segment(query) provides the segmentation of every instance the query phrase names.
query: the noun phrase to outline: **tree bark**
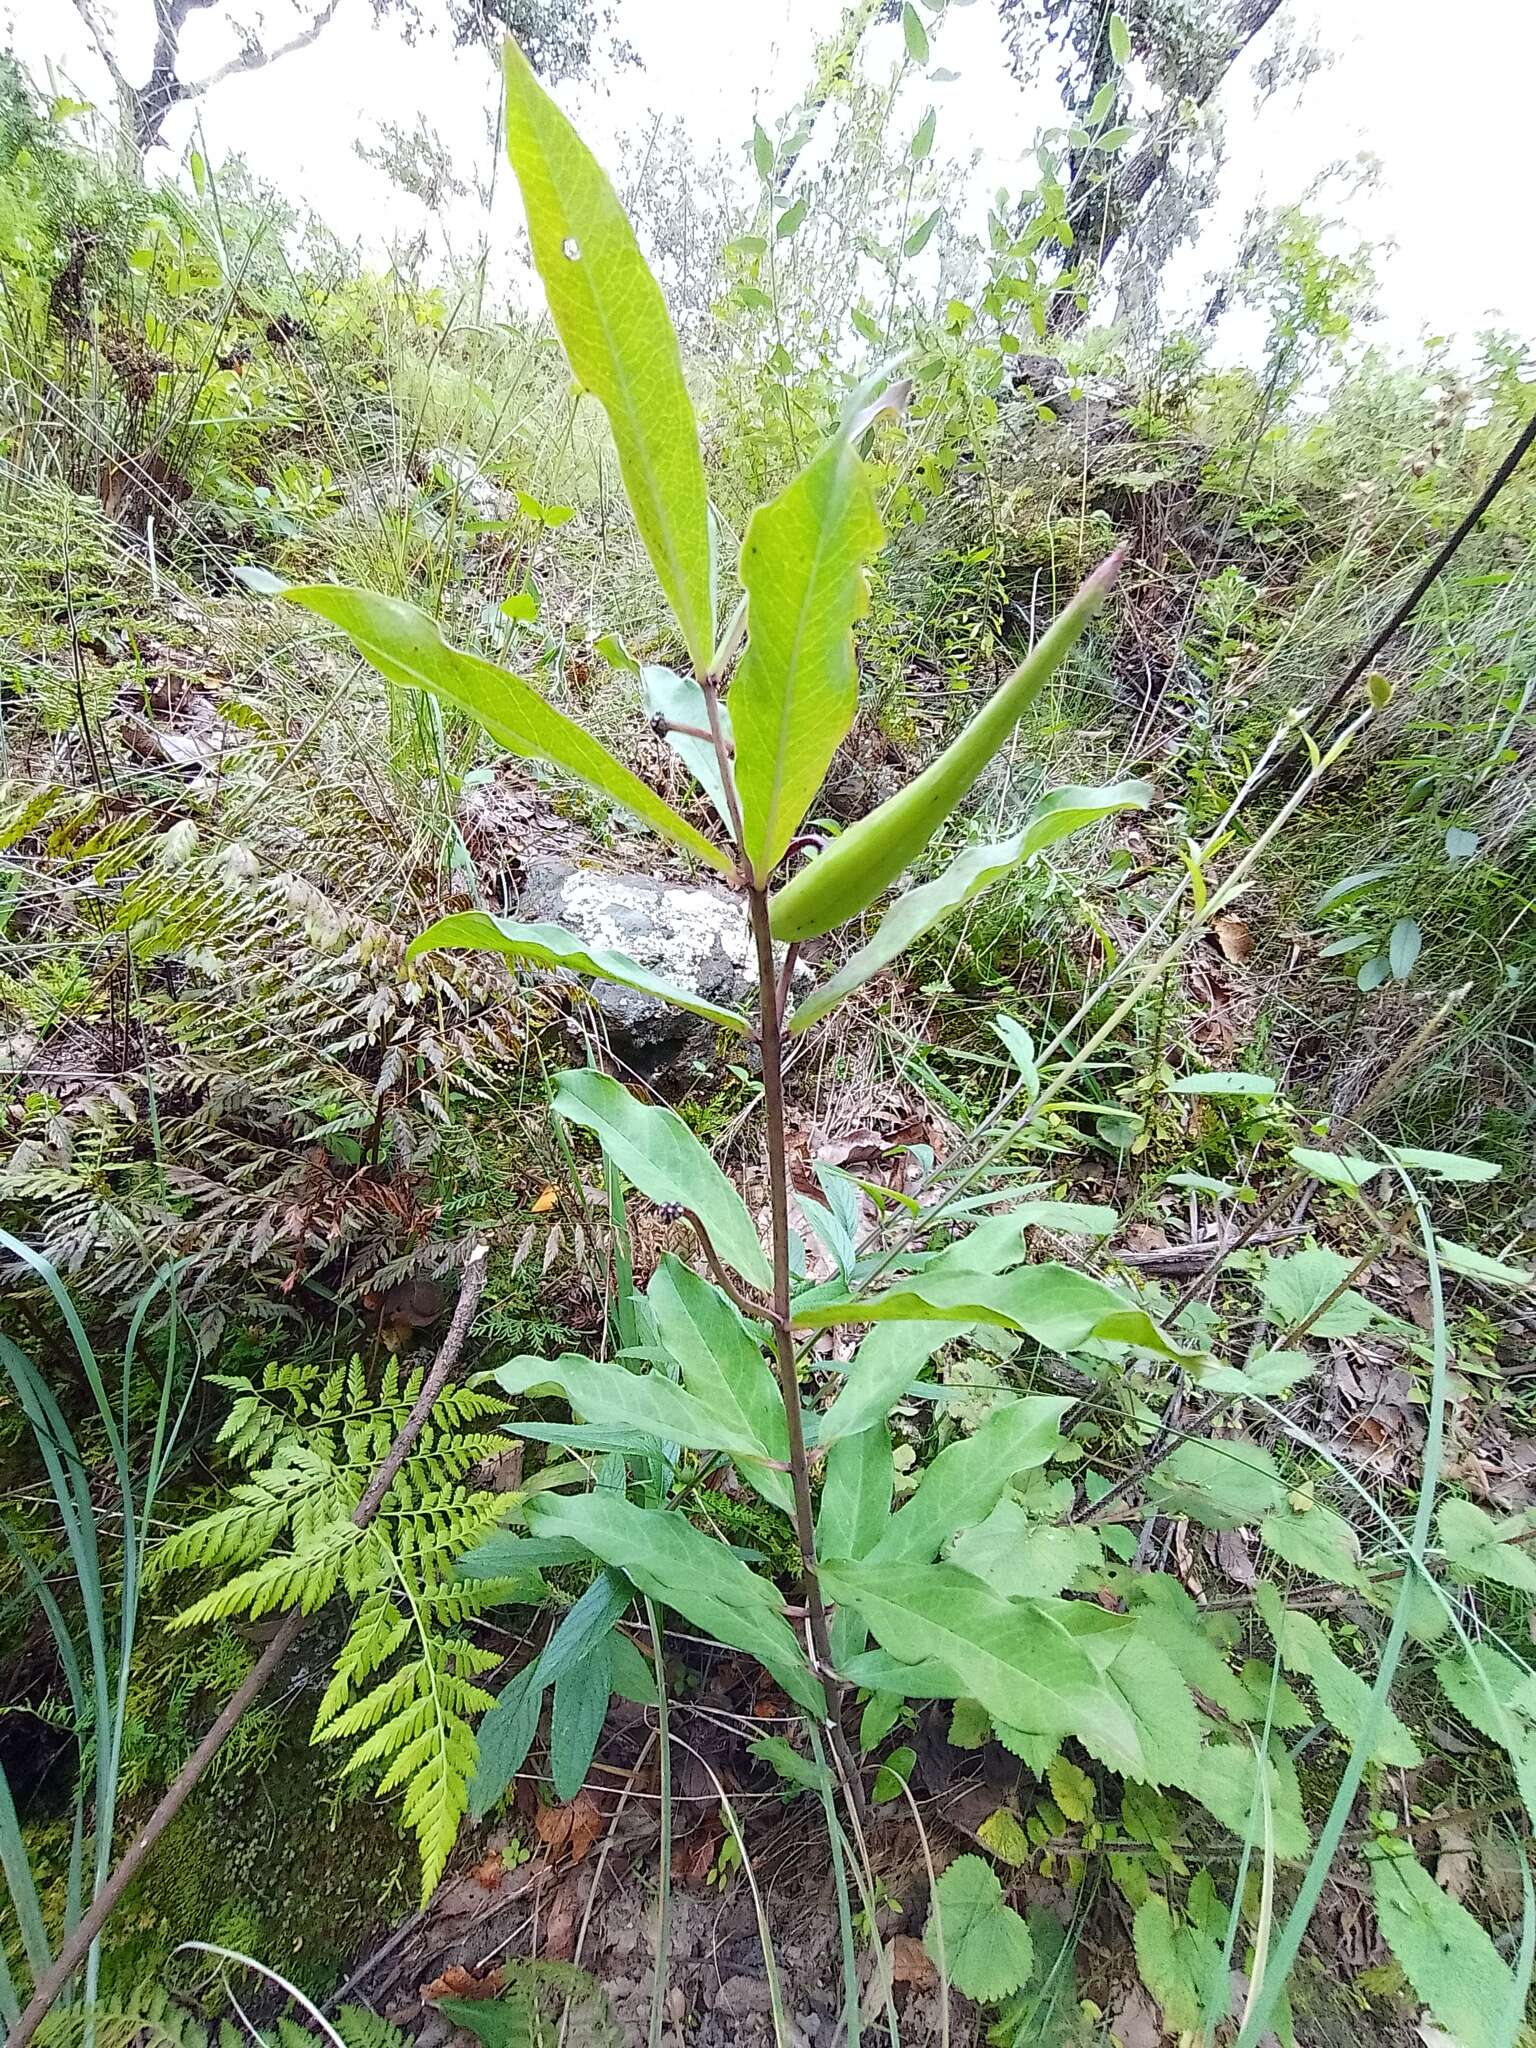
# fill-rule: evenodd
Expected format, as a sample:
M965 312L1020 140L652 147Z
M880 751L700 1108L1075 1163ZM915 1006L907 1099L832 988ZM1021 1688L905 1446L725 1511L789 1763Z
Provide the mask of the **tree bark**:
M1153 189L1169 174L1176 134L1167 127L1148 138L1128 161L1096 159L1085 152L1081 175L1073 176L1066 216L1073 231L1074 268L1088 261L1101 268L1136 220ZM1278 10L1282 0L1240 0L1223 41L1181 77L1169 97L1172 107L1186 99L1202 110L1214 97L1235 63ZM1055 335L1071 334L1088 316L1074 289L1058 288L1052 295L1047 314L1048 331Z

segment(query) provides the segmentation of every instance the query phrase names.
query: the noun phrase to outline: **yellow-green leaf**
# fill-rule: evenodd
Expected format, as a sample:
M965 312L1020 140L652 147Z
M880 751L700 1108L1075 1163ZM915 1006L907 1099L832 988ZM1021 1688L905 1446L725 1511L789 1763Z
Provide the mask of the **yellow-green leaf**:
M867 472L846 432L841 432L777 497L751 515L742 548L739 573L748 597L748 644L729 696L745 848L758 881L766 881L804 818L834 753L851 725L858 699L852 628L869 601L865 568L884 538Z
M524 199L533 253L553 318L577 380L597 397L608 415L625 489L640 533L696 668L707 668L713 647L714 600L708 505L699 439L676 336L661 293L636 243L632 227L607 178L568 120L539 84L521 50L510 39L505 46L507 148Z

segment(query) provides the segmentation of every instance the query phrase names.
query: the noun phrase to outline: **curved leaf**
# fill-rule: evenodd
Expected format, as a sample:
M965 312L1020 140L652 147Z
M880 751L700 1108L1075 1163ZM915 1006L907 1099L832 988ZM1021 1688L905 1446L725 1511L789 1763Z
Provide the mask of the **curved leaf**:
M665 837L725 874L732 873L732 861L581 727L551 705L527 683L491 662L448 645L432 617L402 600L354 588L325 584L288 587L285 596L341 628L361 656L392 684L424 690L467 714L498 744L522 758L547 760L595 787Z
M509 39L505 46L507 150L524 199L534 262L544 285L552 317L578 382L597 397L608 416L625 489L644 545L681 628L691 661L702 672L710 665L714 628L714 588L707 494L697 429L676 336L661 292L641 255L632 227L607 178L568 120L539 84L521 50Z
M695 679L658 664L645 664L640 671L647 709L654 720L659 718L668 729L661 734L667 747L683 762L729 832L733 828L727 785L711 738L698 736L709 729L709 715L703 692ZM734 738L727 704L717 706L724 740L729 748Z
M464 950L496 953L542 966L592 976L643 992L708 1019L723 1029L744 1033L749 1027L745 1015L664 979L622 953L602 948L592 949L577 935L554 923L523 923L477 911L450 914L438 920L409 945L407 960L429 951Z
M958 806L1011 735L1026 710L1082 634L1112 586L1123 556L1118 551L1092 573L1028 656L930 767L847 831L774 895L771 910L772 934L781 941L801 941L824 934L866 908L916 859L946 817Z
M492 1378L511 1395L548 1385L559 1389L573 1410L598 1427L616 1426L637 1429L660 1441L705 1451L722 1450L737 1460L759 1460L773 1455L739 1417L720 1413L661 1373L633 1373L622 1365L567 1354L553 1360L521 1355L494 1370Z
M979 1322L1016 1330L1050 1350L1068 1354L1093 1341L1127 1343L1187 1363L1203 1354L1179 1345L1146 1312L1105 1283L1054 1261L999 1274L947 1271L911 1276L877 1297L804 1303L793 1311L791 1320L795 1328L818 1329L853 1323L903 1321Z
M668 1109L640 1104L621 1084L594 1069L580 1069L559 1075L553 1094L557 1113L593 1132L607 1157L641 1192L657 1203L677 1203L699 1215L719 1257L751 1284L766 1290L772 1283L771 1268L741 1197L682 1119Z
M755 510L746 528L739 570L748 598L748 642L730 693L745 850L758 881L767 881L796 832L857 709L857 677L851 628L869 602L865 566L881 544L883 533L867 473L846 432L842 432L770 502Z
M739 1439L759 1447L741 1467L744 1476L764 1498L787 1513L793 1513L793 1491L788 1473L763 1466L765 1457L783 1465L788 1459L788 1427L777 1381L750 1326L718 1288L668 1254L662 1258L645 1292L663 1351L678 1364L687 1393L724 1421ZM728 1448L722 1434L718 1448Z
M1121 810L1147 808L1153 793L1150 784L1135 779L1101 789L1063 787L1041 801L1022 830L1003 842L973 847L956 859L940 876L902 895L883 919L872 939L796 1010L788 1028L792 1033L802 1031L894 960L905 949L1024 860L1073 831Z

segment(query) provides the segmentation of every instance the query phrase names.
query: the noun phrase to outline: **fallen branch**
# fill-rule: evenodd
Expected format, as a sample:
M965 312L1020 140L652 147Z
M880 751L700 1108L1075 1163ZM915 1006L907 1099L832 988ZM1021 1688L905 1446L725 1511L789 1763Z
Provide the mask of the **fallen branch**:
M6 2048L24 2048L78 1968L161 1835L172 1822L227 1739L268 1682L310 1617L298 1609L289 1614L165 1793L49 1967L38 1980L31 2001L8 2036ZM409 1415L354 1512L352 1520L360 1529L369 1526L416 1442L462 1350L487 1280L487 1246L477 1245L467 1258L451 1323Z

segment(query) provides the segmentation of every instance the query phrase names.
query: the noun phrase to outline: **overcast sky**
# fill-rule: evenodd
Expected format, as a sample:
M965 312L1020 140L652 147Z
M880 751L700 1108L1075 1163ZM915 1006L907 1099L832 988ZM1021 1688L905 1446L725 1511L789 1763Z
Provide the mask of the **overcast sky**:
M1292 11L1335 56L1330 69L1257 111L1247 75L1234 73L1223 92L1231 159L1199 250L1176 267L1173 290L1200 304L1202 278L1228 255L1247 205L1298 200L1328 164L1366 152L1381 160L1377 186L1335 206L1352 232L1392 245L1380 266L1379 338L1410 353L1426 333L1455 335L1465 356L1478 329L1493 324L1536 337L1536 262L1532 262L1531 80L1536 74L1536 0L1459 0L1451 33L1442 0L1293 0ZM369 0L342 0L335 21L310 49L222 85L198 104L211 160L238 150L260 174L377 256L419 223L420 211L352 150L388 120L411 129L419 112L452 143L462 169L489 166L484 120L496 88L483 53L453 54L440 39L407 49L393 31L372 28ZM755 112L770 126L805 90L810 43L837 22L843 0L619 0L620 26L643 61L562 95L600 155L611 161L621 134L645 135L656 113L683 115L700 151L744 148ZM1049 100L1049 79L1025 93L1005 73L992 0L954 0L934 29L932 64L960 74L952 84L913 86L914 95L939 104L939 147L960 159L983 158L971 187L978 209L996 184L1021 184L1021 160ZM107 83L69 0L0 0L0 30L39 79L50 62L88 96L108 100ZM213 70L233 49L218 10L190 17L184 70ZM149 38L151 0L116 0L125 70L142 77ZM898 56L897 30L880 28L866 40L866 61L879 74ZM434 227L468 248L478 221L463 205ZM193 130L192 110L177 109L166 128L171 150L183 154ZM294 22L293 0L262 0L273 40Z

